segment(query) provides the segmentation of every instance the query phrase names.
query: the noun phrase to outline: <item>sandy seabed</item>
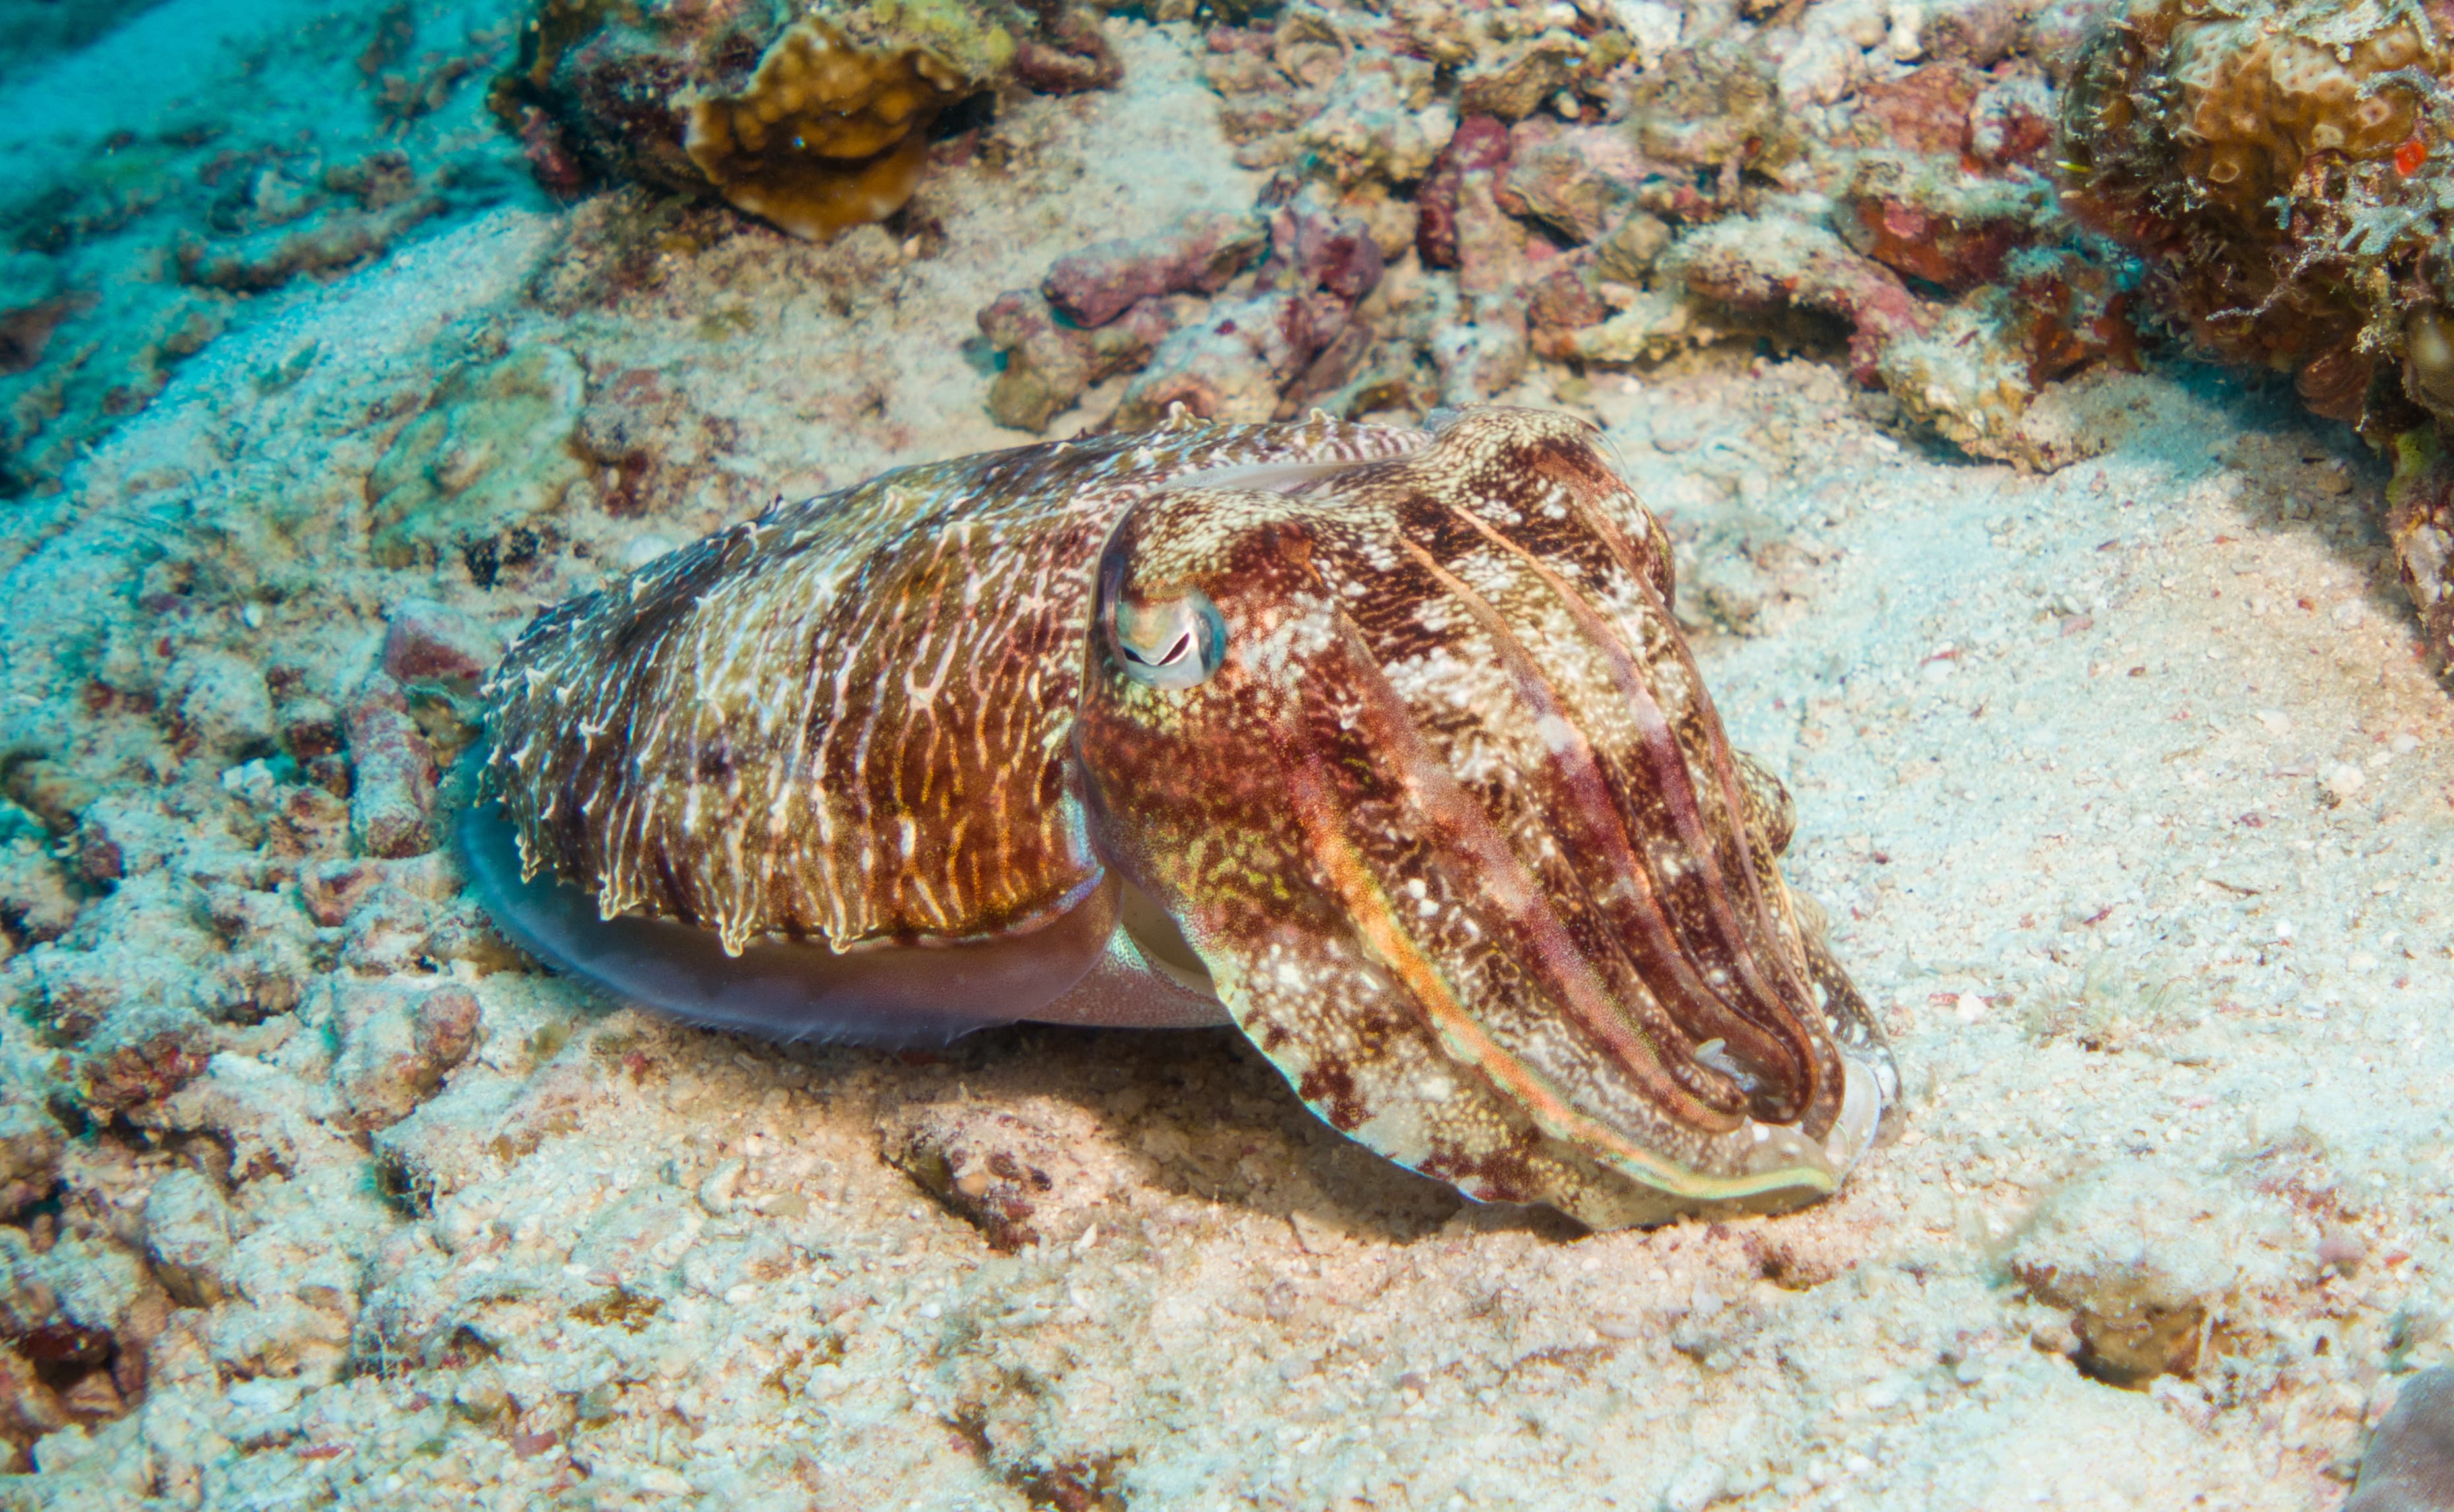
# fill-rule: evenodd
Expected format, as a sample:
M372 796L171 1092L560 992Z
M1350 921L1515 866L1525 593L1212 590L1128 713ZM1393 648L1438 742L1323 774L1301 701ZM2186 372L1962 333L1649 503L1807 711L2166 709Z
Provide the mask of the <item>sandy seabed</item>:
M41 1437L0 1505L961 1507L2294 1508L2332 1505L2399 1377L2447 1359L2454 1248L2447 883L2454 867L2454 726L2369 512L2384 477L2345 436L2212 372L2175 366L2082 379L2059 400L2098 456L2038 477L1872 425L1835 364L1715 350L1559 392L1540 364L1511 400L1590 412L1677 541L1702 666L1735 738L1784 776L1800 813L1789 865L1892 1032L1907 1087L1902 1132L1821 1207L1786 1217L1591 1236L1550 1215L1475 1207L1340 1141L1233 1034L996 1030L935 1057L764 1046L614 1009L519 962L477 922L447 855L352 863L346 822L298 771L216 753L215 657L285 667L337 701L379 658L387 616L428 600L509 635L539 606L767 501L1016 440L983 413L974 311L1064 248L1251 203L1255 186L1198 110L1189 30L1116 22L1126 90L1023 107L1008 169L954 173L926 191L943 244L923 251L872 229L814 249L762 233L674 254L651 288L573 314L536 292L565 272L567 213L512 205L469 218L211 347L23 519L0 589L0 719L16 769L37 760L115 847L111 886L66 883L50 836L12 840L11 906L64 909L63 927L10 959L0 1048L10 1099L113 1104L98 1050L68 1055L46 1026L81 1001L107 1025L221 991L239 958L305 962L294 1003L178 1031L202 1069L173 1093L70 1129L51 1208L5 1233L10 1317L87 1302L143 1323L145 1367L118 1410ZM482 588L459 561L396 571L368 565L367 474L445 368L543 343L583 352L591 375L651 369L721 425L720 461L643 513L576 495L548 549ZM473 997L475 1046L387 1114L379 1043L403 993ZM1025 1222L995 1237L934 1202L910 1170L1002 1153L1049 1177ZM2182 1352L2191 1368L2122 1386L2078 1368L2086 1330Z

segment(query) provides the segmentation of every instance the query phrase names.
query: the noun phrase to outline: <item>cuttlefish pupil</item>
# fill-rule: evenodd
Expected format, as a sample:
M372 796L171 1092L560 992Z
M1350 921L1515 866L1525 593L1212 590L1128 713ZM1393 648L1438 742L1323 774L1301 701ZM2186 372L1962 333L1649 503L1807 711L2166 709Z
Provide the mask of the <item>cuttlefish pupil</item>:
M1229 634L1222 616L1207 596L1197 589L1152 605L1120 596L1109 596L1103 607L1110 642L1127 676L1138 683L1161 689L1180 689L1198 686L1216 673L1225 659Z
M1870 1146L1900 1084L1879 1026L1779 869L1795 811L1778 778L1730 746L1673 614L1669 544L1585 424L1559 414L1495 409L1441 413L1422 431L1342 423L1169 427L917 467L764 515L539 615L489 681L480 798L457 827L473 884L504 930L549 963L674 1017L781 1038L914 1044L1021 1020L1122 1027L1235 1025L1320 1118L1372 1149L1483 1201L1547 1204L1599 1228L1811 1202L1833 1191Z
M1109 633L1129 677L1155 687L1198 687L1227 660L1227 624L1204 593L1195 592L1163 604L1117 604L1109 619Z

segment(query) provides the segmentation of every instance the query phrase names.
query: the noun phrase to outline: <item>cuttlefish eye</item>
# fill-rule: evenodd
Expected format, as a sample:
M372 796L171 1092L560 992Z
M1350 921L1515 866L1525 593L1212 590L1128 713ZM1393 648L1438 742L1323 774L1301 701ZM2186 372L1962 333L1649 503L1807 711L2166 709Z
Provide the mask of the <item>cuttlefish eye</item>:
M1229 635L1223 617L1209 598L1197 589L1189 589L1177 596L1148 605L1118 594L1108 601L1107 632L1117 661L1128 677L1153 687L1182 690L1202 684L1215 674L1224 659Z

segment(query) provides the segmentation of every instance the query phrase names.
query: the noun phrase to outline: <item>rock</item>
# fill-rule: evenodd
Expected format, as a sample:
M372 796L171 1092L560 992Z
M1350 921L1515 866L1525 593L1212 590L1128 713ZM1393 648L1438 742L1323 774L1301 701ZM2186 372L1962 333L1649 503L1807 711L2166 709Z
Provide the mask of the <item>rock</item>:
M2291 1233L2289 1208L2274 1198L2208 1180L2166 1159L2152 1159L2100 1167L2076 1178L2044 1204L2008 1249L2007 1265L2038 1300L2071 1312L2082 1370L2116 1385L2142 1386L2161 1374L2191 1376L2213 1363L2205 1355L2243 1352L2261 1343L2263 1310L2294 1283L2288 1258L2257 1236Z
M1967 154L1991 169L2019 167L2042 169L2044 155L2056 137L2055 96L2042 81L2027 75L1990 81L1969 107L1967 129Z
M222 760L239 762L272 752L277 745L272 702L258 666L224 651L195 651L175 662L165 680L165 706L175 727L186 737Z
M194 1170L177 1170L159 1180L146 1200L144 1214L147 1251L157 1276L174 1300L189 1307L216 1306L231 1293L227 1278L235 1221L231 1205L209 1179Z
M54 948L37 952L30 962L42 1021L58 1041L80 1043L130 1003L191 1003L193 995L186 963L160 954Z
M1113 1172L1093 1155L1106 1141L1095 1116L1081 1107L1052 1098L1029 1098L1012 1108L972 1102L921 1104L903 1107L881 1122L883 1154L936 1202L979 1229L993 1248L1009 1252L1040 1243L1071 1243L1091 1226L1111 1196Z
M2341 1512L2454 1512L2454 1367L2441 1366L2405 1379L2399 1385L2392 1409L2380 1423L2363 1460L2353 1494Z
M1636 287L1640 286L1671 241L1673 234L1665 222L1641 209L1629 211L1595 248L1595 270L1597 277Z
M538 343L517 348L497 361L456 368L436 387L422 413L401 431L368 476L372 557L382 567L404 567L460 553L560 507L568 492L586 473L573 444L585 394L585 376L576 359L563 348Z
M584 457L601 469L597 479L605 510L616 516L663 514L703 507L710 485L720 485L726 476L716 464L738 441L738 428L727 418L709 413L693 401L685 386L664 370L649 366L618 368L598 381L581 413L575 443Z
M181 239L175 260L180 279L191 286L248 294L276 288L304 276L331 276L373 260L418 225L450 209L450 201L439 195L422 194L374 212L319 220L297 231L267 227L231 241L210 245L192 236ZM202 326L184 339L199 348L220 332L219 318L205 314Z
M353 778L350 823L359 852L370 857L397 858L422 853L433 846L430 816L438 774L431 747L409 710L405 690L390 674L380 671L371 674L351 704L347 716L347 733Z
M211 1025L185 1001L140 998L122 1005L91 1033L76 1061L72 1082L77 1099L98 1124L123 1114L141 1120L205 1069L211 1053Z
M350 1122L355 1128L372 1130L399 1123L440 1087L444 1075L465 1059L478 1039L483 1015L475 997L465 987L447 985L421 992L389 985L344 981L327 985L325 1011L342 1034L342 1048L332 1072L334 1084L351 1111Z
M11 1094L0 1106L0 1216L12 1218L29 1204L50 1195L56 1184L65 1137L56 1121L35 1100Z
M2036 0L1934 0L1926 5L1918 34L1926 56L1962 62L1981 69L1992 67L2010 51L2030 15L2038 9Z
M1624 134L1610 129L1577 129L1534 145L1519 144L1512 151L1510 165L1495 189L1498 204L1511 214L1541 221L1576 244L1592 243L1614 227L1633 198L1643 170Z
M1016 80L1025 88L1043 94L1066 94L1111 88L1123 77L1123 66L1102 34L1096 12L1080 7L1066 9L1052 5L1037 9L1042 30L1017 38L1013 68Z
M1270 242L1266 230L1246 214L1195 212L1175 230L1152 236L1104 242L1057 259L1040 288L1050 306L1084 328L1103 327L1141 300L1158 295L1187 292L1215 293L1254 260Z
M503 652L503 640L486 625L466 613L428 599L407 599L388 608L381 661L384 671L402 686L435 685L461 696L469 696Z
M141 1258L114 1237L67 1230L38 1254L21 1230L0 1226L0 1322L17 1356L33 1365L70 1418L90 1421L118 1415L126 1398L143 1390L143 1349L168 1324L169 1302Z
M1735 189L1738 169L1770 170L1791 161L1804 149L1800 127L1783 103L1768 60L1754 48L1727 36L1673 51L1638 82L1629 98L1629 125L1644 156L1658 163L1721 169L1724 189Z
M1449 102L1437 97L1434 67L1422 60L1368 50L1360 52L1328 85L1318 110L1295 133L1299 144L1341 188L1372 179L1395 185L1421 179L1449 142L1458 121Z
M9 1227L0 1229L0 1329L12 1339L25 1339L59 1322L59 1298L49 1277L50 1263L47 1256L36 1252L25 1231Z
M1513 147L1506 125L1491 115L1467 115L1460 122L1418 195L1417 249L1425 267L1453 269L1459 264L1457 228L1458 197L1465 173L1503 169Z
M2022 50L2041 67L2055 86L2064 85L2079 63L2084 42L2102 27L2107 15L2123 9L2123 0L2048 0L2025 25Z
M1175 328L1175 319L1163 300L1151 299L1135 306L1125 316L1089 332L1059 323L1046 299L1034 289L1009 291L978 313L981 330L1003 359L1004 367L991 386L986 408L1000 424L1034 432L1044 431L1055 415L1071 407L1091 385L1122 370L1142 365Z
M316 685L318 681L299 660L276 655L267 667L266 680L273 703L277 735L281 747L306 769L342 751L346 744L341 715L332 699Z
M1342 215L1315 185L1272 212L1269 224L1270 258L1259 280L1263 288L1323 289L1351 304L1377 286L1385 269L1382 254L1366 222Z
M1435 332L1428 350L1441 381L1441 402L1448 406L1464 406L1487 401L1512 388L1523 377L1529 353L1528 336L1522 312L1507 306L1479 309L1474 323L1446 326Z
M1529 234L1524 227L1505 212L1498 202L1499 175L1486 171L1469 171L1460 178L1456 200L1455 224L1458 287L1465 295L1509 297L1527 279Z
M672 1290L671 1269L702 1220L692 1208L692 1196L672 1185L652 1182L607 1204L581 1234L572 1249L570 1263L592 1285L619 1287L627 1292L655 1293Z
M1526 316L1530 348L1538 354L1556 360L1575 355L1577 331L1599 325L1611 312L1578 269L1563 267L1535 283L1528 293Z
M1201 418L1238 422L1268 420L1277 414L1282 390L1341 332L1349 318L1348 305L1332 293L1275 291L1215 305L1207 321L1177 331L1158 346L1147 368L1126 388L1112 424L1123 429L1156 426L1179 403Z
M375 865L375 881L351 909L339 965L369 977L432 971L437 965L465 961L481 973L521 966L526 959L494 928L478 901L462 891L457 867L444 852L432 852Z
M19 1460L9 1468L23 1469L23 1450L36 1440L66 1427L70 1418L53 1390L42 1382L33 1365L13 1349L0 1349L0 1435L18 1450Z
M75 828L85 808L99 795L100 789L95 782L68 764L43 757L18 763L7 772L6 787L8 798L36 817L51 834L63 834Z
M2000 278L2011 254L2032 243L2053 213L2046 186L2030 176L2015 182L1971 178L1955 170L1937 171L1925 161L1871 157L1861 164L1840 197L1843 204L1837 219L1842 236L1856 250L1901 273L1961 294Z
M1896 273L1851 249L1828 229L1784 216L1732 216L1691 231L1665 254L1660 272L1699 295L1744 309L1776 309L1792 305L1838 315L1856 328L1849 347L1854 372L1862 383L1875 380L1885 347L1900 338L1921 332L1931 320Z
M70 887L70 871L50 854L44 838L38 829L0 842L0 927L20 947L57 939L72 926L83 901ZM112 879L109 872L99 875L85 868L85 846L79 845L77 873L90 884L100 887Z
M1506 121L1523 120L1573 82L1585 54L1583 45L1568 32L1552 30L1512 48L1503 58L1468 71L1459 90L1459 108L1462 113L1491 115Z
M346 1358L352 1320L282 1293L262 1303L236 1300L208 1314L204 1331L207 1346L217 1372L230 1379L299 1378L312 1383L329 1382L338 1375Z
M1794 109L1808 105L1832 105L1851 93L1863 80L1867 71L1865 50L1883 39L1887 19L1883 8L1873 0L1826 0L1808 9L1801 20L1798 41L1780 61L1777 86L1781 98Z

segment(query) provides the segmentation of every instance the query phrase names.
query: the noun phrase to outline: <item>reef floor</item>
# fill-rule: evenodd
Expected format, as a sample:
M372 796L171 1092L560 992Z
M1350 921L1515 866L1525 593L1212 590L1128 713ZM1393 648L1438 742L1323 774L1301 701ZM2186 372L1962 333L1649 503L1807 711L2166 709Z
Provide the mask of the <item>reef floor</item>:
M1024 438L989 419L976 310L1069 248L1252 205L1257 183L1202 110L1197 30L1112 19L1121 90L1022 103L1001 124L1007 160L931 184L926 237L642 234L608 294L573 228L639 211L629 199L463 206L368 268L296 290L195 354L0 528L1 819L0 1132L0 1432L18 1446L0 1506L953 1507L2303 1509L2336 1503L2401 1379L2454 1358L2453 706L2425 665L2373 509L2384 473L2346 433L2210 370L2166 362L2055 389L2056 421L2098 454L2043 475L1982 462L1871 415L1841 361L1711 346L1638 373L1533 366L1503 399L1591 413L1675 538L1703 668L1735 738L1783 775L1799 804L1790 876L1830 912L1838 951L1886 1015L1908 1087L1903 1130L1821 1207L1784 1217L1591 1236L1546 1213L1475 1207L1342 1142L1232 1034L997 1030L934 1056L768 1046L614 1009L525 964L482 924L444 850L378 857L317 759L452 745L469 674L539 607L767 502ZM454 369L482 396L436 453L485 458L503 487L454 496L462 536L376 566L386 457ZM607 462L574 485L535 437L577 433Z

